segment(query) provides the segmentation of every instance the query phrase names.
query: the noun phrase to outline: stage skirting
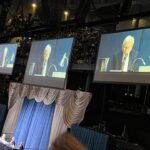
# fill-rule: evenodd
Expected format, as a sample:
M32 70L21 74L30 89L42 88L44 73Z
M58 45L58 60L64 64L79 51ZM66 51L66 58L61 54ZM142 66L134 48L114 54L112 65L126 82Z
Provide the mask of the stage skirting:
M52 117L51 125L48 127L52 128L50 130L48 149L52 148L51 147L52 142L56 139L57 136L66 131L69 126L70 128L72 124L79 124L84 118L85 111L90 101L92 96L91 93L77 90L78 91L68 90L69 89L64 90L48 88L41 87L16 83L15 84L14 82L10 84L9 91L8 112L3 129L3 133L5 133L11 137L14 136L15 128L16 130L19 121L20 115L21 115L25 100L26 99L34 101L37 103L42 103L45 105L54 105L54 109Z

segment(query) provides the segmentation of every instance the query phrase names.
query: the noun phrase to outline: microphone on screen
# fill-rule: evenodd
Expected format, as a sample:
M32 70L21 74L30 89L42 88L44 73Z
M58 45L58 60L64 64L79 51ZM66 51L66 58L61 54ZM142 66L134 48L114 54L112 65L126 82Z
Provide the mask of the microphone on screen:
M132 70L134 73L135 69L134 68L136 63L139 61L141 61L143 65L146 65L146 63L143 58L137 57L139 58L134 59L133 63L132 64Z

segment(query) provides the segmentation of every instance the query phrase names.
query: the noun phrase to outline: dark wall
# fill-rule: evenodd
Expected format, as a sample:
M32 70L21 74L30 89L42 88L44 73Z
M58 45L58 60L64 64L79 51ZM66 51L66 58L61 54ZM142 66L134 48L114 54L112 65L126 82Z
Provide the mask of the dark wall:
M111 134L114 135L118 136L122 136L122 134L125 127L126 129L126 139L132 143L137 143L141 145L147 150L150 146L149 140L150 136L150 111L149 113L150 107L150 93L149 86L147 85L139 85L131 84L133 85L123 84L112 84L100 83L98 84L91 82L89 89L89 90L93 95L92 99L86 111L85 118L83 122L81 124L82 126L91 127L97 126L101 123L105 124L106 131ZM81 88L83 90L84 90L87 80L88 71L81 71L76 72L72 71L68 79L68 87L72 87L70 88L75 89Z

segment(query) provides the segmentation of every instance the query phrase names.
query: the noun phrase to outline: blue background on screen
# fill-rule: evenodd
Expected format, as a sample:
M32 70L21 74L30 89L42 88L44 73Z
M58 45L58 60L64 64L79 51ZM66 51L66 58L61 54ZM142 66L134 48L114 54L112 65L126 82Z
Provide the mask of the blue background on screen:
M140 55L144 60L145 61L147 66L150 66L150 29L144 29L143 32L141 40L140 50L138 51L140 51Z
M122 32L106 34L103 34L101 37L100 45L98 54L98 58L97 61L100 58L110 58L109 61L108 65L107 70L111 70L112 66L112 60L113 56L114 56L121 51L123 40L124 42L125 37L129 35L133 36L135 40L133 50L131 51L138 51L139 57L144 59L143 60L147 63L146 64L148 67L150 64L150 29L141 29L137 30L127 31ZM98 65L97 63L96 70L98 70ZM98 61L97 62L98 64Z
M63 39L48 40L44 41L37 41L32 43L30 55L28 63L30 63L35 62L35 63L42 59L43 55L43 50L44 52L45 47L47 44L51 45L52 49L49 61L50 64L55 64L59 72L60 71L66 72L67 66L69 65L67 65L63 68L59 66L59 64L64 54L66 53L68 60L69 60L70 55L72 47L73 39L74 38L65 38Z
M17 50L17 44L3 44L1 45L0 46L0 60L2 60L4 50L7 46L8 50L6 58L6 62L10 64L14 64L16 54Z

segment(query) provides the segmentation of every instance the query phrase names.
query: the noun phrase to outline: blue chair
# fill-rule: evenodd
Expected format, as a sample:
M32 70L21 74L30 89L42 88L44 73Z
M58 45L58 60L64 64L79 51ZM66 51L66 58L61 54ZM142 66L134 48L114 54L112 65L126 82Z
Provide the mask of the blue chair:
M109 136L105 134L96 132L92 130L88 129L75 125L73 125L70 130L71 134L75 137L84 145L85 145L88 150L106 150L108 146Z

